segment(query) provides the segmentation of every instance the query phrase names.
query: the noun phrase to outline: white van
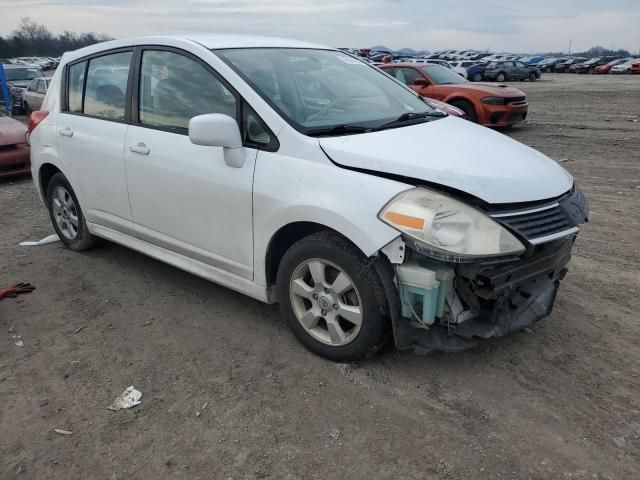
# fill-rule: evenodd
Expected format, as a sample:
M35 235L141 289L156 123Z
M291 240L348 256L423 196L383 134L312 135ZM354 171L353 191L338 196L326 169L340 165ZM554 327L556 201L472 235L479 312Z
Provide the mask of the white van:
M557 162L501 134L434 110L418 95L374 67L336 49L289 40L234 36L164 36L112 41L64 54L41 109L29 118L33 178L59 236L68 248L78 251L91 247L96 236L108 239L265 302L278 302L291 330L309 350L335 361L352 361L371 355L392 337L398 349L458 351L470 347L482 339L520 330L549 314L579 227L587 218L586 201L568 173Z

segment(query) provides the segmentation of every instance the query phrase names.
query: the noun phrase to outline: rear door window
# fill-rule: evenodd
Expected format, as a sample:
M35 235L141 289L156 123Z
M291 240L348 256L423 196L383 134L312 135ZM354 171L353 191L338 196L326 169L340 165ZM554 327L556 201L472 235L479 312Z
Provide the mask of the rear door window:
M68 111L76 113L82 112L82 104L83 88L85 73L87 62L86 61L69 66L68 77Z
M87 115L116 120L125 120L125 102L132 51L112 54L90 59L88 69L83 112Z

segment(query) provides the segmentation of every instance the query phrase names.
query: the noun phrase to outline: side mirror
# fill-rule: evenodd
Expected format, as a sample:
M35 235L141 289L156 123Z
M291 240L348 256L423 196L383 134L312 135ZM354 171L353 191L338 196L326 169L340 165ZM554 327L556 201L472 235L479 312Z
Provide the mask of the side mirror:
M428 80L427 79L423 77L418 77L420 78L416 78L413 84L415 86L427 86L430 84Z
M241 134L236 120L229 116L224 114L204 114L192 118L189 122L188 134L192 144L204 146L220 147L224 149L224 155L225 163L231 167L240 168L244 165L245 153L242 142Z

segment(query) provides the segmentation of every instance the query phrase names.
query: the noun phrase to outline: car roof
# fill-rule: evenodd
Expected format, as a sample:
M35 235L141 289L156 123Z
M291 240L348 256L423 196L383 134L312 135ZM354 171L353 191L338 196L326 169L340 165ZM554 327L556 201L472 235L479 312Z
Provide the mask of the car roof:
M33 68L38 69L41 67L37 65L28 65L8 64L4 64L4 66L5 70L9 69L13 69L22 68L22 69L27 68Z
M282 38L244 35L210 34L193 34L191 35L171 35L134 37L104 42L86 47L64 54L65 61L69 61L106 50L130 46L143 45L172 45L178 42L189 42L201 45L208 49L253 48L306 48L313 49L338 50L332 47L301 41Z

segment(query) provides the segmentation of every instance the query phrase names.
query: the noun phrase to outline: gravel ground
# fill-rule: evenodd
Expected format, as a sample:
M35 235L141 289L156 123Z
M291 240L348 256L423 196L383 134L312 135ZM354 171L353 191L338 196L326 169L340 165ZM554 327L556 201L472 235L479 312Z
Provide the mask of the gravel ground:
M640 331L638 323L640 272L640 149L640 77L545 75L540 82L515 83L530 95L530 121L505 133L561 161L573 174L590 200L592 222L583 229L553 313L531 331L488 342L468 353L419 356L389 348L376 357L355 365L334 364L309 354L287 330L275 306L267 306L108 242L81 255L64 249L58 243L29 248L16 245L24 239L40 239L52 232L45 210L38 201L29 178L0 179L0 286L25 281L38 286L33 294L0 302L0 478L202 478L243 478L564 479L640 479ZM104 408L130 384L143 392L142 405L115 413ZM54 429L69 430L72 435L57 434Z

